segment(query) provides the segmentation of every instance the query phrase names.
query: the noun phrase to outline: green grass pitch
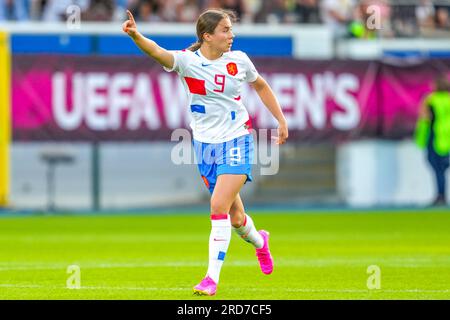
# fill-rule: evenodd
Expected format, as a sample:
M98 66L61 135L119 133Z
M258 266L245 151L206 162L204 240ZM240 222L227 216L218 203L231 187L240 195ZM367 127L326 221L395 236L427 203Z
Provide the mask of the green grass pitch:
M446 210L412 211L328 212L250 212L258 228L271 231L270 247L275 261L274 273L268 276L261 273L253 247L234 234L222 270L218 291L216 297L200 297L192 295L192 288L206 273L210 224L208 213L198 214L87 216L82 215L9 217L0 218L0 299L7 299L273 299L450 299L450 212ZM70 276L67 272L68 265L78 265L80 269L81 289L68 289L66 283ZM381 273L381 289L368 289L367 280L371 276L366 269L371 265L379 266Z

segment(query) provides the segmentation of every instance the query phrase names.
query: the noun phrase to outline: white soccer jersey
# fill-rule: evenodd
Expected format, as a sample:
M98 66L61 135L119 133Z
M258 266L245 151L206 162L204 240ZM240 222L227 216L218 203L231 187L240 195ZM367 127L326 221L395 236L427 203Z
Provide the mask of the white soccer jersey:
M209 60L203 56L199 50L193 52L188 50L171 51L174 56L174 65L172 69L163 68L168 72L176 71L180 77L187 93L192 117L191 127L193 131L194 140L207 143L222 143L249 133L250 126L248 113L242 102L241 93L243 82L254 82L258 76L258 72L248 56L243 51L230 51L225 53L219 58L215 60Z

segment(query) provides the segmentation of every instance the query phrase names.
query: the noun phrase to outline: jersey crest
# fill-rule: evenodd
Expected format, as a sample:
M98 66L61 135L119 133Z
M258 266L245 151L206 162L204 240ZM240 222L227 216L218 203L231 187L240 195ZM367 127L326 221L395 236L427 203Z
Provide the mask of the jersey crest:
M226 65L227 71L230 75L234 76L238 73L238 69L236 63L232 62Z

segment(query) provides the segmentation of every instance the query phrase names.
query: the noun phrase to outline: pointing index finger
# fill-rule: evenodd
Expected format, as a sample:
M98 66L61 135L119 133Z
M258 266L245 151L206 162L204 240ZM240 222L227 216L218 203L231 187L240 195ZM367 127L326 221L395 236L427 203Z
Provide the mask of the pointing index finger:
M129 18L132 22L136 22L134 20L134 18L132 14L129 10L127 10L127 14Z

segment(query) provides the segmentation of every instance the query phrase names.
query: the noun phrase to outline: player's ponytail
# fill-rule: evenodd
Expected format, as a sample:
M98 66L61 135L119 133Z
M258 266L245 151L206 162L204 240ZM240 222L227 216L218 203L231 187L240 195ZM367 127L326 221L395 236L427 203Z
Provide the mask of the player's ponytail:
M203 42L203 37L204 33L213 34L215 29L222 19L229 18L232 22L236 22L236 15L232 11L220 9L208 9L200 15L197 21L196 27L196 31L198 40L189 47L188 50L193 51L198 50L201 46Z
M199 50L202 44L202 41L201 43L198 39L197 42L193 43L188 49L188 50L193 51L193 52L198 50L198 48Z

